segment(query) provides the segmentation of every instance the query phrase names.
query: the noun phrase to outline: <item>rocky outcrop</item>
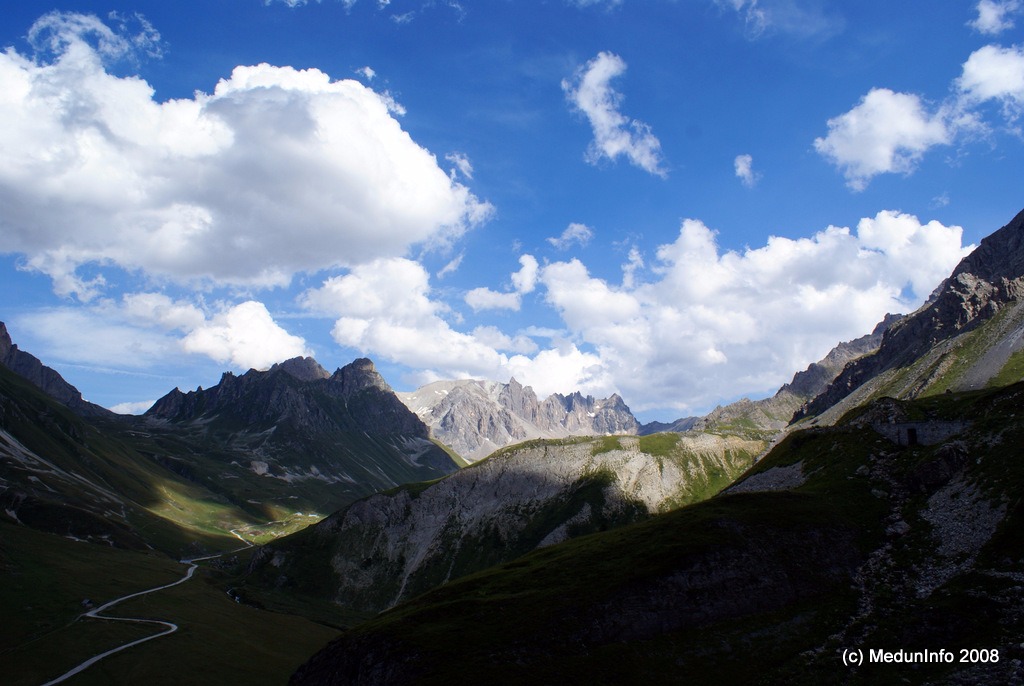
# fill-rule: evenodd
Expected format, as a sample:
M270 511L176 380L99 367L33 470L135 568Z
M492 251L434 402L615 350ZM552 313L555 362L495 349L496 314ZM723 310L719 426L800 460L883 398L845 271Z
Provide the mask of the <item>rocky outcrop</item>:
M636 434L640 426L626 404L616 393L605 399L597 399L576 392L567 396L555 393L541 402L531 387L522 385L514 378L507 384L476 380L444 381L434 382L409 393L398 393L399 398L429 426L433 437L449 446L470 463L481 459L499 448L529 439L595 435Z
M408 487L368 497L327 518L298 537L263 548L252 571L266 587L306 590L328 575L334 579L328 599L350 611L370 615L448 581L576 536L626 524L712 492L719 480L730 480L749 466L765 444L732 437L689 435L648 443L634 437L533 442L505 450L432 485Z

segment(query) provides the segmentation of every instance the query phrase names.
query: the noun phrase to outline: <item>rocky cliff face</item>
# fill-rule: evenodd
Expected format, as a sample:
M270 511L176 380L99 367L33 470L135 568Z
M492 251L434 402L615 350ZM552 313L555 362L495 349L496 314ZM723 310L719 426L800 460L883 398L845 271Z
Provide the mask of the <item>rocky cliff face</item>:
M47 366L43 365L39 359L32 355L19 349L12 341L4 323L0 321L0 363L38 388L51 397L74 411L81 416L108 416L113 414L104 408L84 400L78 389L65 381L58 372Z
M990 358L970 376L975 386L980 386L999 373L1011 354L1019 349L1021 313L1013 312L1024 290L1024 211L1008 224L981 241L980 246L960 262L951 275L923 307L891 327L884 336L876 353L847 366L828 387L794 414L794 420L822 414L870 382L886 375L885 382L894 381L892 377L917 366L908 382L891 389L902 397L914 397L935 387L938 381L945 388L955 390L964 386L946 373L952 372L961 378L967 369L949 369L954 357L960 357L961 366L970 367L981 361L980 355L966 355L975 351L958 350L968 343L967 336L1005 312L1013 325L990 328L984 337L987 341L975 341L987 351L1003 342L1003 354L999 360ZM873 386L855 398L855 403L863 402L877 390ZM921 369L920 361L930 360L929 369ZM850 403L844 403L842 407L849 409Z
M514 378L507 384L475 380L442 381L429 384L413 392L398 394L399 398L429 426L434 437L449 446L469 462L475 461L506 445L536 438L559 438L571 436L625 434L636 434L640 426L618 394L602 400L576 393L566 396L556 394L540 401L531 387L521 385Z
M579 535L618 526L708 495L746 469L766 444L762 442L710 435L662 436L645 439L630 437L536 441L504 450L433 485L402 488L363 499L289 540L263 548L253 561L254 583L308 593L325 577L333 578L326 598L352 613L370 615L448 581Z

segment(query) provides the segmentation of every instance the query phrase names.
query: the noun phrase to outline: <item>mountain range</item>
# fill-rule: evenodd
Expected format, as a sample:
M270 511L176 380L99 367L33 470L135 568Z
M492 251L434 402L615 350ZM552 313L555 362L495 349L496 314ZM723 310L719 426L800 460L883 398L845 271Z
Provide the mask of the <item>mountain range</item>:
M598 399L575 392L567 396L555 393L541 402L531 387L525 387L513 378L507 384L478 380L440 381L429 384L409 393L399 393L398 397L429 426L434 437L449 446L469 462L474 462L505 446L533 439L638 433L640 425L617 393L606 399Z
M471 381L440 382L399 398L365 358L329 373L311 358L290 359L267 370L225 375L214 388L169 392L141 417L121 417L89 403L57 374L0 333L0 603L6 622L0 635L13 684L45 682L66 647L82 640L69 624L81 611L82 593L101 598L111 592L111 569L133 570L155 582L181 554L230 550L239 537L262 545L227 558L205 574L213 593L166 610L188 614L204 640L155 670L147 647L116 684L147 673L149 683L180 683L205 678L200 655L220 654L231 674L252 674L256 653L226 647L231 631L203 632L229 616L247 627L280 625L291 614L345 629L292 676L292 684L592 682L596 674L610 682L825 683L1024 683L1024 546L1022 542L1024 351L1024 211L965 258L916 313L886 317L869 335L840 345L769 398L740 401L670 425L641 427L618 395L601 401L574 393L540 401L528 386ZM854 650L923 651L941 648L967 661L844 664ZM266 672L266 683L279 683L309 655L307 647L281 639L293 648Z
M217 386L184 393L176 388L158 401L143 415L140 425L153 432L168 431L200 444L221 446L226 452L224 459L235 470L248 470L259 476L282 481L293 489L301 485L324 493L318 509L333 509L358 497L403 483L437 477L452 472L463 463L430 440L428 428L406 409L369 359L358 359L330 374L311 358L293 358L263 371L251 370L240 376L225 372Z

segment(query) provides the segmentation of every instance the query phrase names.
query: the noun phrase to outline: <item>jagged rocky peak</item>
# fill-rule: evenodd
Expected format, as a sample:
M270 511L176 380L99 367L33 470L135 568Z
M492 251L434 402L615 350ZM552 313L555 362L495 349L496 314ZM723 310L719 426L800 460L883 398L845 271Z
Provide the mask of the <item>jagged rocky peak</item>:
M331 374L325 369L312 357L295 357L280 363L274 364L269 371L281 370L286 372L300 381L312 381L330 378Z
M1024 276L1024 209L1005 226L982 240L978 248L962 260L954 270L951 279L955 280L963 274L969 274L1003 289L1004 294L1015 299L1020 297L1022 276Z
M332 381L337 381L342 383L345 393L350 394L364 389L373 388L388 393L393 393L392 389L376 370L373 362L367 358L359 358L336 370L334 374L330 377Z
M514 414L530 421L537 421L538 398L530 386L523 387L513 376L507 385L501 386L498 396L498 403Z

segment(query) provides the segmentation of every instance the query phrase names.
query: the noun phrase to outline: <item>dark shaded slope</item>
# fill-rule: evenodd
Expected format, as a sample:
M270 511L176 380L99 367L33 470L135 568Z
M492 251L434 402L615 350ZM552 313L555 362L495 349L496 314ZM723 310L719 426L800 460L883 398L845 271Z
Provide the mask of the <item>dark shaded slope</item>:
M231 508L229 502L190 482L136 450L132 443L121 440L114 431L91 424L4 367L0 369L0 518L74 539L134 549L156 547L176 555L194 543L213 546L235 540L224 530L189 528L152 512L171 492L199 509L207 507L223 510L225 521L237 526L251 520L240 510ZM176 507L184 513L183 504Z

